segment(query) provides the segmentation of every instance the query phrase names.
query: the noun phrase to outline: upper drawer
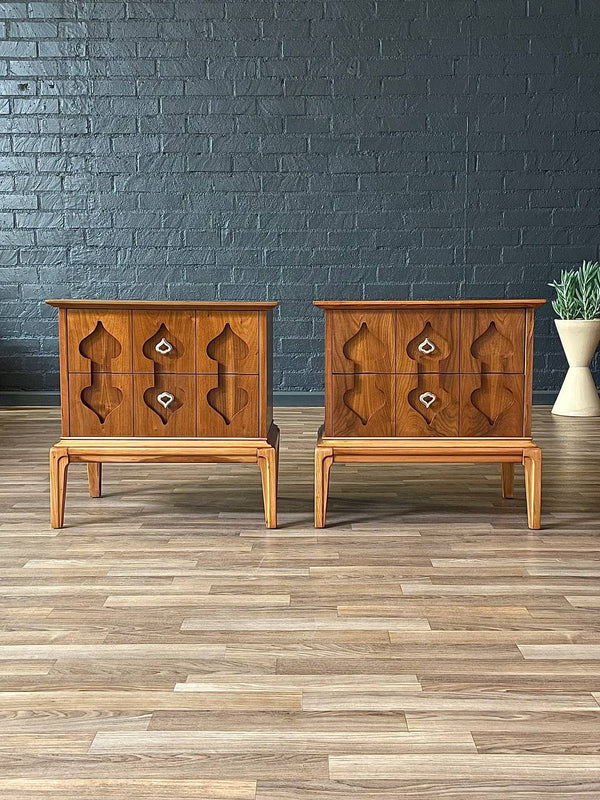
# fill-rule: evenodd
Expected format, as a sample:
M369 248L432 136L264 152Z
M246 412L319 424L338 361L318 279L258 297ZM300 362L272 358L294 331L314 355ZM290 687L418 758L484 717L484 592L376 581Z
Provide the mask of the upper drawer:
M330 358L330 368L333 373L394 373L395 327L395 311L356 310L350 311L343 311L329 311L327 315L327 346Z
M468 309L461 312L461 373L522 373L524 369L525 329L525 309Z
M78 309L69 309L67 313L68 343L68 369L72 372L91 372L101 372L128 373L132 370L131 327L131 314L130 310Z
M460 371L459 353L460 349L460 312L448 310L426 310L398 310L396 320L396 373L452 373Z
M215 374L219 373L240 374L258 374L259 333L258 312L228 312L196 312L196 336L197 348L196 369L199 374Z
M133 315L133 368L136 373L155 372L176 374L195 373L195 311L176 311L134 310Z

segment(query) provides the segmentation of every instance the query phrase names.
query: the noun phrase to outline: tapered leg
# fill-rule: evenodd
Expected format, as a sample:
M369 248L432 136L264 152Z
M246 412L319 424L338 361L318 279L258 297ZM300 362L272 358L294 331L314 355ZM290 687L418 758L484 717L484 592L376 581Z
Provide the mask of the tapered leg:
M514 492L514 463L510 462L502 462L501 468L502 494L503 498L513 498Z
M315 450L315 467L314 500L315 528L325 528L328 494L330 469L333 462L333 453L331 449L317 446Z
M64 523L64 518L65 502L67 482L67 473L69 462L69 456L64 450L53 447L50 452L50 523L52 528L62 528Z
M277 528L277 452L276 448L270 447L258 450L258 462L261 473L266 526L268 528Z
M527 504L527 509L528 525L530 529L541 529L541 489L542 463L541 450L538 448L528 448L523 455L523 463L525 474L525 481Z
M280 440L280 432L277 426L273 425L274 431L274 435L272 443L275 450L275 459L276 481L276 493L278 494L279 468L279 462Z
M102 469L102 464L99 462L87 462L87 471L90 497L95 498L101 497Z
M277 498L278 494L279 478L279 439L278 437L277 442L275 449L275 493Z

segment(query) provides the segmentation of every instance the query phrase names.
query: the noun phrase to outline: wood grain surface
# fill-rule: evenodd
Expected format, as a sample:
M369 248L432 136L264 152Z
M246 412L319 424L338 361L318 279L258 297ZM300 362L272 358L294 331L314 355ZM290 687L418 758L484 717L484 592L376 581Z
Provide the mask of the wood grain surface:
M600 425L597 419L552 418L547 408L535 407L532 432L544 451L544 530L527 530L522 468L517 464L513 499L502 499L498 464L340 464L331 474L327 529L315 531L312 517L314 440L323 409L276 409L282 427L278 529L264 529L259 472L253 464L104 464L101 501L89 496L85 464L71 463L67 528L48 528L47 452L60 434L60 409L0 409L0 550L0 800L352 800L500 800L597 799L600 795ZM505 495L512 481L504 474Z

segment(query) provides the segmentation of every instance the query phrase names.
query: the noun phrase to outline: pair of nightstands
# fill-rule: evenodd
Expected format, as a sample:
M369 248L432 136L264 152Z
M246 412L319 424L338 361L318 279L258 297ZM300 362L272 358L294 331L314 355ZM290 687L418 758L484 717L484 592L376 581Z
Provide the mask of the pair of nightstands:
M57 528L63 525L68 463L87 462L90 495L100 497L102 462L255 462L260 466L267 528L276 527L279 430L273 421L271 367L273 302L251 303L50 300L59 310L62 437L51 451L51 525ZM503 496L512 496L514 463L524 464L529 528L540 528L541 486L541 451L531 440L533 313L542 300L501 301L318 302L326 314L325 425L319 435L315 457L315 526L324 527L330 466L335 462L501 462Z

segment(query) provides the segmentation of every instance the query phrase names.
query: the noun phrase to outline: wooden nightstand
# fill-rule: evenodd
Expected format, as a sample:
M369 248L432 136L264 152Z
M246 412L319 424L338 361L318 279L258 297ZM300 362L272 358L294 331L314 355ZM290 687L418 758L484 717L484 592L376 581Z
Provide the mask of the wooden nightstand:
M261 471L267 528L275 528L279 430L272 420L271 348L272 310L278 303L265 302L253 303L49 300L59 311L60 365L62 412L62 439L51 449L51 524L55 529L63 526L67 469L71 461L87 461L90 495L99 498L101 491L101 466L103 462L257 462Z
M501 462L503 497L512 497L515 462L524 464L529 528L541 528L541 450L531 441L532 375L534 310L545 300L356 302L338 301L314 303L325 310L325 424L319 436L315 457L315 526L324 527L330 467L335 462Z

